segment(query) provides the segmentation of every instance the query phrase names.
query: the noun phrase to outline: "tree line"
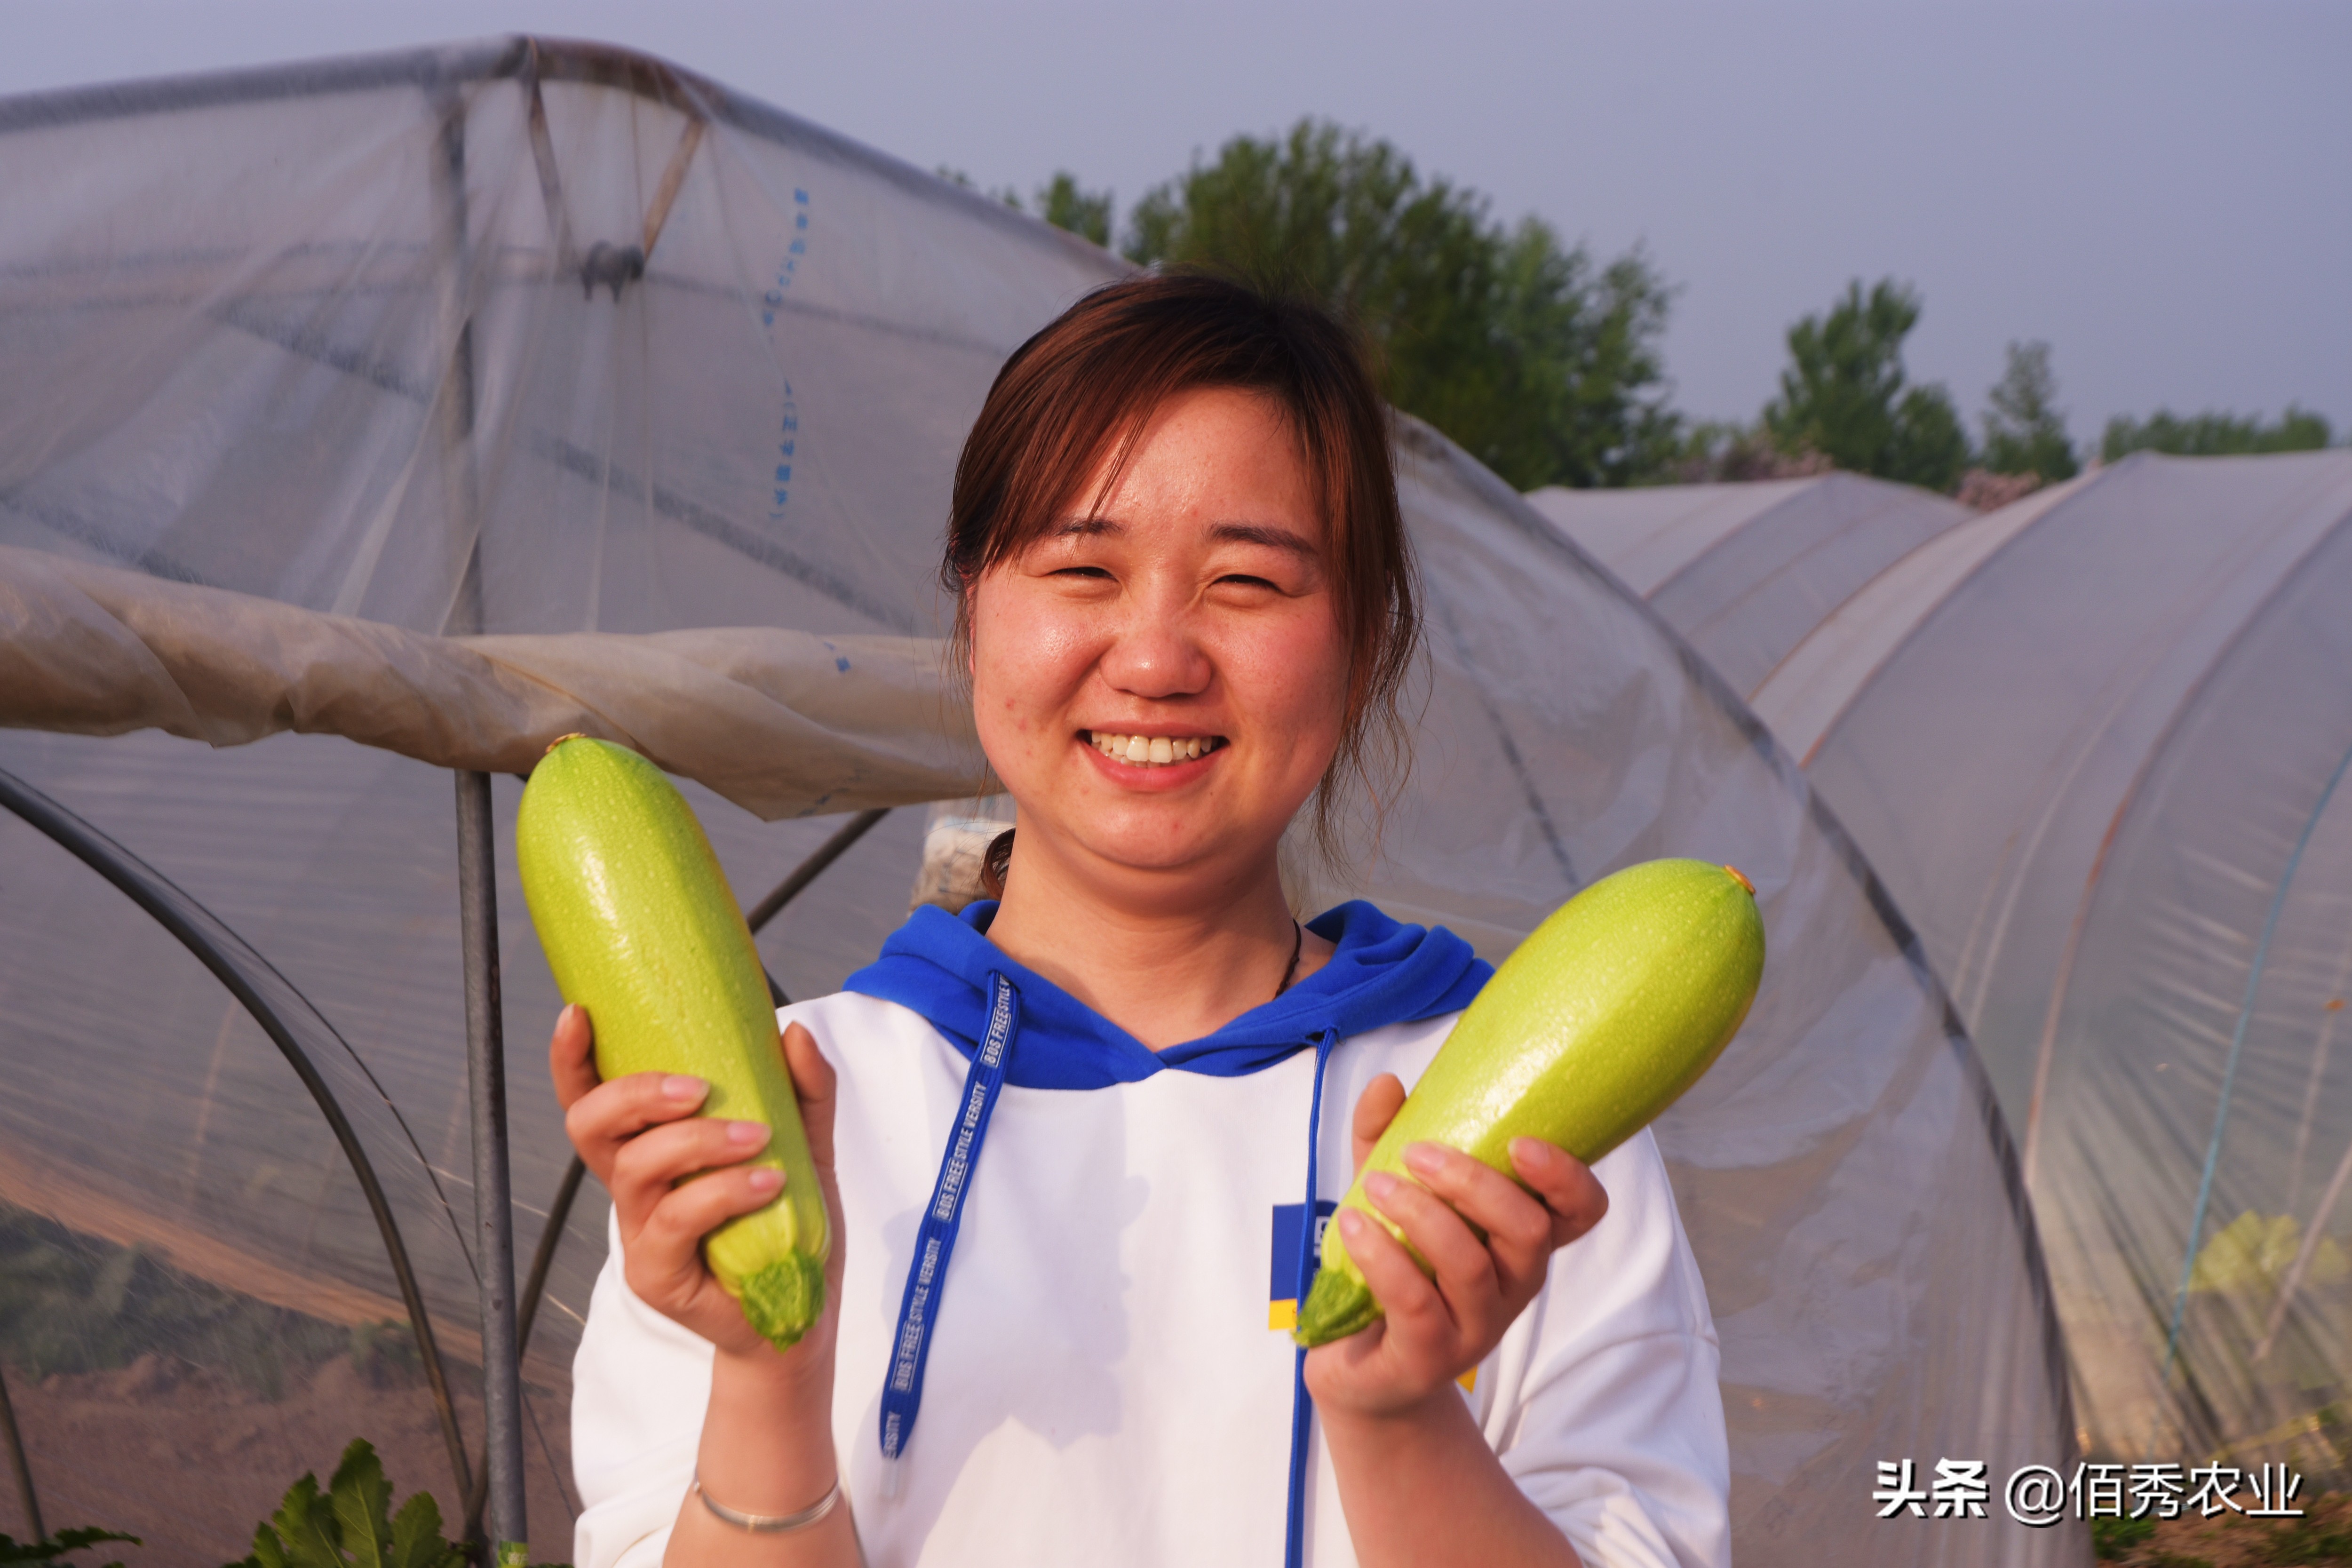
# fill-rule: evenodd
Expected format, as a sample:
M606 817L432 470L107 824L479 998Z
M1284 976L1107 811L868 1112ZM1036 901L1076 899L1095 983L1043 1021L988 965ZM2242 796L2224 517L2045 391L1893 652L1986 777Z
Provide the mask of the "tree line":
M2012 342L1973 433L1944 384L1910 381L1901 351L1925 308L1917 290L1894 279L1851 283L1827 309L1791 324L1778 391L1748 423L1696 422L1673 407L1662 345L1675 288L1641 246L1603 259L1532 216L1506 223L1479 191L1423 172L1392 143L1309 117L1277 137L1240 136L1143 195L1119 221L1111 192L1089 189L1066 170L1024 200L1009 189L992 194L1139 263L1205 265L1313 297L1352 319L1374 350L1391 402L1434 426L1519 489L1779 477L1832 467L1992 500L2075 474L2087 457L2069 437L2047 342ZM2200 455L2324 447L2335 435L2324 417L2291 405L2276 421L2218 412L2112 418L2095 449L2104 462L2143 449Z

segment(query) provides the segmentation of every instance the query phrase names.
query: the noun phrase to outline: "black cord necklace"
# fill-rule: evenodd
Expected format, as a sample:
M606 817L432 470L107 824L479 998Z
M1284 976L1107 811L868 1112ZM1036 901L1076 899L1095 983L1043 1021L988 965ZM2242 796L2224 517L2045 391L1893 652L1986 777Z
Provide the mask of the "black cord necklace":
M1290 988L1296 977L1303 949L1303 927L1294 919L1294 949L1276 994L1277 998Z

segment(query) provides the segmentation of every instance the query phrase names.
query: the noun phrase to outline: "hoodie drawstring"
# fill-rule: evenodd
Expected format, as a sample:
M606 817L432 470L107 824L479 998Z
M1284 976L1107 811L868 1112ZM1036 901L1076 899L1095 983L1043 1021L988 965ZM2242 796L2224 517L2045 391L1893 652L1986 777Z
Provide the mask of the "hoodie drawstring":
M1318 1159L1326 1068L1338 1038L1335 1029L1324 1029L1315 1037L1316 1058L1307 1135L1307 1164L1295 1295L1298 1310L1303 1310L1319 1263L1320 1217L1318 1209ZM1303 1568L1307 1464L1313 1407L1304 1380L1305 1348L1295 1350L1293 1406L1286 1531L1285 1568Z
M1018 992L1002 973L992 973L992 1000L987 1032L969 1066L961 1105L929 1205L919 1228L894 1338L890 1370L882 1394L879 1438L883 1458L894 1462L902 1455L919 1410L930 1335L962 1215L962 1203L1001 1091L1018 1025ZM1318 1211L1318 1155L1327 1068L1339 1037L1335 1028L1314 1036L1316 1056L1307 1131L1308 1156L1295 1296L1303 1308L1319 1265L1320 1216ZM1295 1351L1285 1555L1286 1568L1303 1568L1307 1463L1313 1408L1304 1380L1305 1349Z
M969 1066L961 1101L932 1194L919 1229L892 1345L892 1358L880 1408L880 1447L886 1460L898 1460L914 1426L919 1408L931 1329L935 1321L944 1278L961 1226L962 1201L1004 1079L1018 1022L1018 992L1002 973L992 973L993 995L987 1031Z

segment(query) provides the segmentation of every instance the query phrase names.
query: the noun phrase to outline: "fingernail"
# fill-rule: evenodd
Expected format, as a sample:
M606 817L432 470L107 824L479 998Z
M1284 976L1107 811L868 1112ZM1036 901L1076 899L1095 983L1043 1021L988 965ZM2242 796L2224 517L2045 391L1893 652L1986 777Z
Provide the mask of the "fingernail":
M664 1079L663 1092L667 1097L683 1101L698 1100L704 1097L708 1087L704 1080L687 1075L673 1075Z
M1403 1163L1417 1174L1427 1176L1437 1174L1444 1169L1452 1152L1441 1146L1425 1142L1418 1142L1408 1146L1403 1157Z
M556 1025L560 1027L568 1021L577 1005L572 1004L567 1004L560 1008Z
M1400 1185L1397 1178L1385 1172L1374 1171L1367 1173L1364 1180L1366 1194L1384 1207Z
M1559 1152L1554 1146L1537 1139L1523 1136L1513 1139L1509 1146L1509 1152L1515 1163L1524 1166L1542 1168L1551 1165L1558 1157Z
M726 1138L731 1146L742 1148L754 1148L764 1144L772 1135L772 1131L765 1123L751 1121L739 1121L729 1123Z
M1343 1234L1351 1238L1360 1236L1368 1223L1360 1213L1353 1209L1342 1207L1339 1212L1337 1221Z
M770 1194L779 1190L783 1184L783 1172L772 1167L761 1167L749 1173L748 1185L755 1194Z

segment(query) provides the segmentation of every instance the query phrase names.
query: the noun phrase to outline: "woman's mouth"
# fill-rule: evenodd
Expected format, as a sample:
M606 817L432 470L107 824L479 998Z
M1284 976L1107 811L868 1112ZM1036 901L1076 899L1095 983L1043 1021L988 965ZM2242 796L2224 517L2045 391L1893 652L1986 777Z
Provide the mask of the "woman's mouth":
M1082 732L1082 738L1107 757L1116 762L1142 768L1166 766L1196 760L1228 743L1221 737L1211 735L1180 736L1149 736L1091 731Z

